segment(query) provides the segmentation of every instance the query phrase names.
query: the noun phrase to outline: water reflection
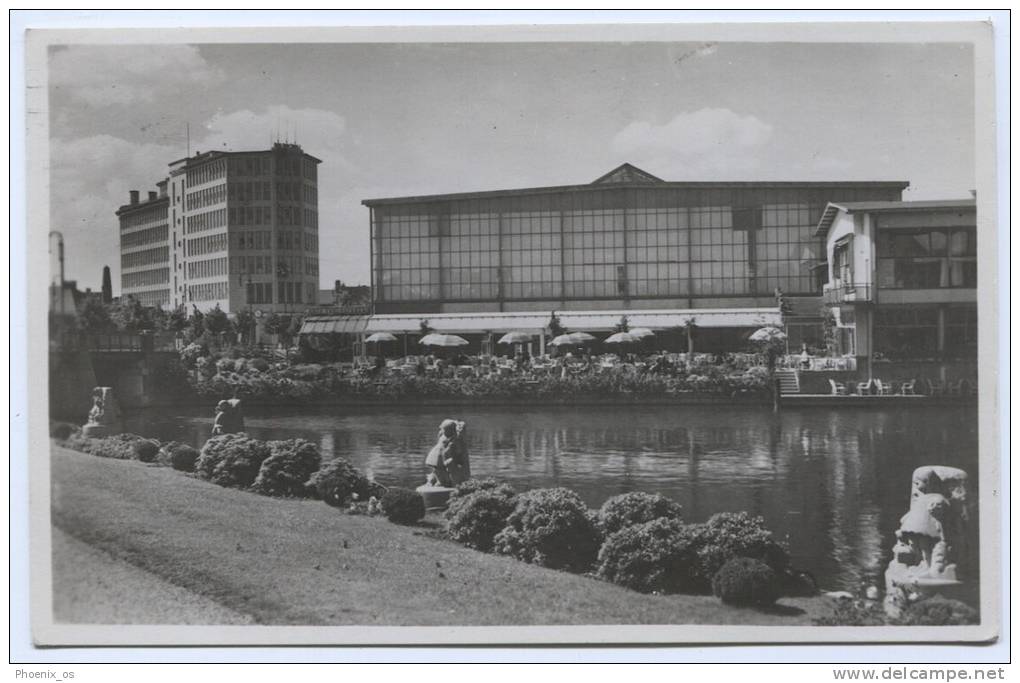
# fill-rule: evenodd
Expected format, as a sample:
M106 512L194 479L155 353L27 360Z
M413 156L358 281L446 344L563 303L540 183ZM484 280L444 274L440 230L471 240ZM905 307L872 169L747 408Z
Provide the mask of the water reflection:
M346 457L371 476L386 484L413 486L423 479L422 459L434 441L437 425L450 413L468 422L473 472L510 480L518 487L564 486L573 489L594 508L614 494L638 490L662 493L680 502L689 520L700 521L719 511L745 511L764 516L773 530L790 544L795 563L815 574L826 587L852 589L875 576L887 560L893 531L908 505L911 470L926 463L963 467L977 480L976 412L971 409L940 408L881 410L788 409L778 416L754 408L635 408L435 410L353 412L334 409L250 411L246 421L249 432L261 439L302 437L318 443L325 458ZM208 437L212 420L209 414L166 417L152 413L130 416L135 432L200 444Z

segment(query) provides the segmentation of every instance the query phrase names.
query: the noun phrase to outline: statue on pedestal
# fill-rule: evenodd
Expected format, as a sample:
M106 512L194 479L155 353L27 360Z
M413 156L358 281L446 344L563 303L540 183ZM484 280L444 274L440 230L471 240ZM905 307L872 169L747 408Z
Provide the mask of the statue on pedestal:
M437 442L426 457L425 463L428 470L426 483L417 489L425 500L427 509L445 507L447 501L457 485L470 479L471 475L465 430L466 426L464 422L450 419L441 422Z
M92 392L93 405L88 414L88 420L82 429L82 435L91 438L100 438L119 431L119 412L110 387L95 387Z
M216 407L216 413L212 433L213 436L232 433L240 433L245 431L244 418L240 399L232 398L232 399L219 401Z
M966 556L967 528L967 473L960 469L940 466L919 467L913 472L910 510L901 518L893 551L893 558L886 571L886 610L895 614L902 605L897 603L902 595L919 597L940 593L944 595L963 585L961 563Z

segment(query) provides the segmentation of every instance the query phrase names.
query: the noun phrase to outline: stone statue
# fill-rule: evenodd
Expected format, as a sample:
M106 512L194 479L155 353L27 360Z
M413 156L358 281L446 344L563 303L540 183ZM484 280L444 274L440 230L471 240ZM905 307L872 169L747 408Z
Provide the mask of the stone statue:
M967 531L967 474L962 469L940 466L919 467L913 473L910 509L901 519L893 550L893 558L886 571L886 608L891 614L899 610L898 600L901 595L918 596L940 593L948 597L958 587L963 585L961 578L965 572L964 561L966 557Z
M110 387L95 387L92 392L93 405L89 412L87 422L82 429L83 436L93 438L100 438L119 431L119 412Z
M240 399L232 398L232 399L219 401L216 407L216 415L214 422L212 433L213 436L232 433L245 432L244 418Z
M464 422L448 419L440 425L437 444L431 449L426 459L426 465L429 469L427 483L448 487L454 487L470 478L470 467L468 457Z
M426 483L416 489L424 497L427 509L443 508L457 485L468 480L471 476L464 422L451 419L446 419L440 425L437 442L426 457L425 463L428 470Z

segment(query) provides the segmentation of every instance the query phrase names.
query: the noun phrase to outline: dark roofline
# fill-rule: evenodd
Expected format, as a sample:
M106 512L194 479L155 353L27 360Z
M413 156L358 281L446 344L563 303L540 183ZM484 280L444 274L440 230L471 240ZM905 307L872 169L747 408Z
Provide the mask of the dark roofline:
M226 156L239 156L271 153L274 149L259 150L233 151L226 152L218 150L213 150L190 157L185 157L169 162L168 167L182 162L199 163L203 163L210 160ZM302 155L311 159L317 163L322 163L322 160L306 152L302 148Z
M953 200L884 201L840 202L832 202L828 203L814 231L814 236L819 237L826 235L836 216L841 211L848 214L859 213L904 213L922 211L934 211L960 209L976 209L976 199L957 199Z
M123 213L127 213L144 208L148 208L163 202L169 202L169 196L162 196L151 200L147 199L136 204L132 204L122 205L116 210L115 215L119 216Z
M881 187L905 190L909 185L909 181L736 181L714 182L710 181L672 182L665 181L661 183L626 183L569 185L445 194L367 199L361 200L363 205L370 206L414 203L422 203L507 196L537 195L564 192L595 192L610 191L630 188L646 190L671 189L751 188L767 187L788 188L868 187Z

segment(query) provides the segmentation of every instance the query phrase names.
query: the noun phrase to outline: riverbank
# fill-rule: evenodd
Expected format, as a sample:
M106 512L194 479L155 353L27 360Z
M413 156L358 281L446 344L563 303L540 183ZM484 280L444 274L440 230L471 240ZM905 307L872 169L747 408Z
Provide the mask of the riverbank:
M115 559L261 624L352 625L716 624L725 625L807 625L832 610L827 598L785 598L771 611L730 607L709 596L658 596L641 594L587 577L545 569L500 556L483 554L435 537L437 518L417 527L400 527L379 518L347 515L318 501L274 499L219 487L172 470L133 461L104 460L55 446L52 453L52 523L61 532ZM74 587L54 584L55 602ZM143 603L150 598L142 591L131 599Z

